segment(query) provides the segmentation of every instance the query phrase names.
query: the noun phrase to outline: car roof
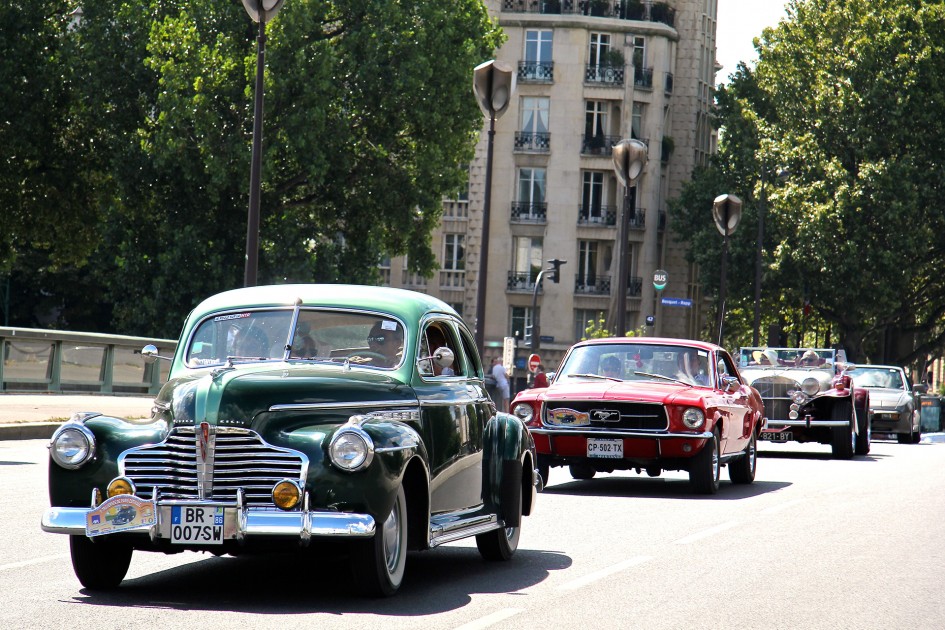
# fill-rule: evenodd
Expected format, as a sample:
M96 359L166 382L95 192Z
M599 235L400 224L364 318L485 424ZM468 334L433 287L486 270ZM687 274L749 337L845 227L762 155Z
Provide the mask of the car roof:
M247 308L273 306L293 306L299 299L303 307L350 308L384 312L408 321L415 322L426 313L437 312L458 316L455 310L443 301L425 294L398 288L358 285L333 284L284 284L241 288L227 291L206 298L193 310L192 317L201 318L212 312L235 308Z

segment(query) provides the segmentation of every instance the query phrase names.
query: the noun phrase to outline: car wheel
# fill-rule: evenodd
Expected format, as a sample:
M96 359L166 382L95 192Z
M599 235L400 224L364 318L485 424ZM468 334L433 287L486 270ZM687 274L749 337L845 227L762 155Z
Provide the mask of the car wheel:
M83 535L70 535L70 550L73 567L75 574L83 586L92 590L110 590L116 588L122 581L126 575L130 565L133 549L130 545L119 543L103 538L93 540Z
M834 427L831 444L832 454L837 459L848 459L852 458L855 450L856 438L852 404L851 400L845 399L836 401L831 412L831 420L846 420L846 425Z
M580 463L582 464L573 464L569 465L569 472L574 479L581 480L588 480L593 478L596 474L596 470L586 464Z
M404 490L400 486L390 513L370 540L358 541L355 548L353 569L360 589L366 595L376 597L393 595L399 588L403 580L406 562L407 544L407 505Z
M708 440L698 454L692 460L689 472L690 483L694 491L700 494L714 494L719 490L721 465L719 453L719 437L718 430L714 429L712 438Z
M521 532L521 526L496 529L476 536L477 548L484 559L490 561L504 561L509 560L517 549ZM517 509L519 516L519 522L521 522L522 504L522 493L517 493Z
M863 412L857 413L854 411L856 418L858 433L856 437L855 447L854 451L856 455L866 455L870 452L871 446L871 421L867 412Z
M542 480L543 487L547 486L550 472L550 465L546 462L542 461L539 455L539 462L537 467L538 473Z
M729 477L732 482L738 484L751 484L755 479L757 460L757 438L755 433L753 432L742 456L736 459L728 464L729 473Z

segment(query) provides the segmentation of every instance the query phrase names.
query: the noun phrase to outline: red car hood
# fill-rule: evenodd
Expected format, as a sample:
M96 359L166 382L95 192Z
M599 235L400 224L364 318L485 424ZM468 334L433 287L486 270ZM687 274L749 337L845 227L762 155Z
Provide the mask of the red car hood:
M667 382L643 381L607 382L593 381L582 381L557 384L537 393L537 397L546 401L565 400L615 400L699 406L704 398L717 395L714 390Z

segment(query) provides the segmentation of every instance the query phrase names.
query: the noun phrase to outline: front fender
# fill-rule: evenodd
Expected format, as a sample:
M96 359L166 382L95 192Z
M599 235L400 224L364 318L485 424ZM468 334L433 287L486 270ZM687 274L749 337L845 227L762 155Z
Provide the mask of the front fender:
M483 502L486 507L500 514L507 526L519 525L518 499L521 495L522 514L530 514L534 503L534 468L536 461L534 441L523 422L512 414L499 412L486 424L484 436L483 471Z

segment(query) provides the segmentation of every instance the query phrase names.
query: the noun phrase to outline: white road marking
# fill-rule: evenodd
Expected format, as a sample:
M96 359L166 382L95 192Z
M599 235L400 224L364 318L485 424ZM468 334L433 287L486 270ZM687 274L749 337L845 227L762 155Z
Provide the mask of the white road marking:
M479 630L488 628L497 623L523 612L524 609L518 608L505 608L497 611L491 614L463 625L456 628L455 630Z
M708 537L720 532L734 527L740 524L740 521L730 521L716 526L690 535L674 541L675 544L689 544Z
M69 559L69 555L59 554L61 555L48 556L2 565L0 565L0 571L19 568L47 562L65 560Z
M559 586L557 590L574 590L582 587L628 568L642 564L650 560L651 556L638 556L591 573L566 583Z
M760 510L762 514L773 514L805 502L805 499L798 499L789 501Z

